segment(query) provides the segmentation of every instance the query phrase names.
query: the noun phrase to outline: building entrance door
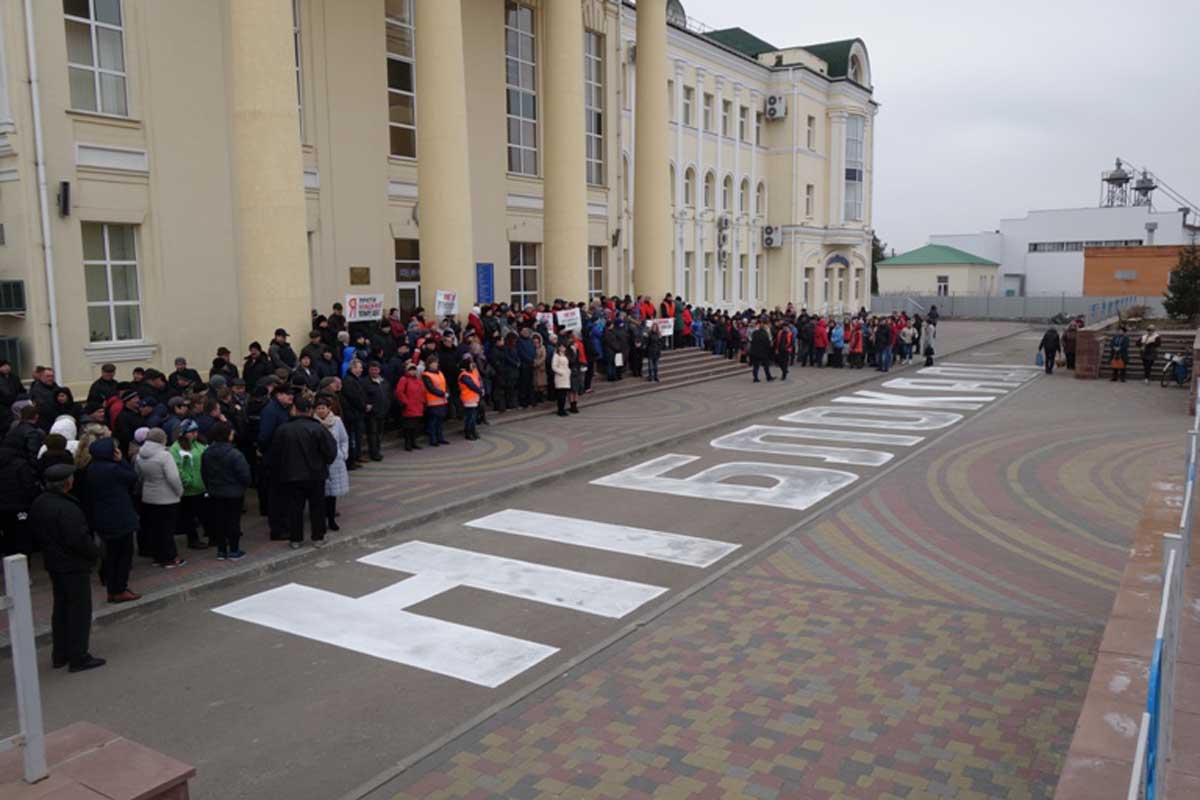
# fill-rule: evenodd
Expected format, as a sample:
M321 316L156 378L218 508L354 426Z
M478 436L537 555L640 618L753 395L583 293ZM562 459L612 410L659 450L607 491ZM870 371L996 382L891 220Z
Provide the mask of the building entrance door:
M406 325L421 304L419 283L398 283L397 288L397 305L399 309L401 321Z

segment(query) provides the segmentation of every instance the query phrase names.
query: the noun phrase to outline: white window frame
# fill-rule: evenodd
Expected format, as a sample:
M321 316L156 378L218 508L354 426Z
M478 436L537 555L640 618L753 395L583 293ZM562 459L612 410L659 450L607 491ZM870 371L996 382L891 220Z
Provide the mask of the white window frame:
M754 255L755 261L755 272L754 276L755 290L755 299L761 300L765 295L763 287L764 281L764 267L763 265L764 257L762 253L758 253Z
M727 175L722 182L721 196L721 210L724 212L732 212L733 197L735 189L732 175Z
M859 222L863 221L865 187L865 117L857 115L849 115L846 124L845 191L844 217L846 221Z
M678 115L677 100L675 92L675 83L674 79L668 79L667 86L667 92L669 111L669 122L678 122Z
M506 112L506 125L507 147L506 162L508 173L537 177L540 173L539 165L540 159L538 120L538 79L536 13L533 7L515 0L507 0L504 9ZM520 67L528 67L532 72L532 85L528 87L509 82L509 75L515 63L519 81ZM514 10L527 10L531 28L527 31L509 25L510 14ZM524 141L523 133L514 143L512 133L512 125L516 121L519 131L523 131L526 125L532 126L532 143ZM526 38L530 41L529 59L521 58L520 42ZM515 113L509 101L514 92L522 101L522 108ZM514 36L518 39L518 49L516 53L511 52L509 39ZM531 101L532 115L524 114L524 101L528 97ZM520 155L518 169L514 169L513 154ZM528 161L532 156L532 169Z
M740 105L738 113L738 141L744 143L748 141L749 131L749 107Z
M816 117L812 115L807 115L807 121L806 136L807 148L811 151L816 151Z
M694 87L686 86L683 87L683 124L686 126L694 126L694 107L695 91Z
M949 275L938 275L936 278L936 296L943 297L949 296Z
M605 186L604 115L604 38L602 34L589 31L584 32L584 44L585 113L587 118L585 125L586 145L585 143L587 181L589 185Z
M415 25L413 0L402 0L406 5L408 22L386 15L386 26L408 30L408 39L412 43L413 51L411 56L400 53L387 52L386 57L388 62L394 61L408 64L412 80L412 91L394 89L388 81L389 115L389 141L388 150L390 157L408 160L415 160L417 156L417 144L416 140L417 128L416 83ZM411 98L413 112L413 120L412 125L391 121L391 95ZM392 152L391 133L393 128L413 131L413 151L412 155Z
M761 147L763 143L762 139L764 116L763 112L755 112L755 138L754 143L756 147Z
M806 218L811 218L814 216L815 206L815 184L806 184L805 195L805 214Z
M695 259L695 251L685 251L684 256L684 278L683 291L686 299L695 300L696 294L695 288L693 284L693 278Z
M702 123L704 132L713 132L713 108L714 96L710 93L704 93L702 100Z
M714 172L710 170L706 173L704 181L703 192L703 208L707 210L711 210L715 208L716 194L716 177Z
M301 0L292 0L293 24L293 36L295 63L295 72L297 92L297 104L299 120L300 137L302 144L305 139L305 130L303 90L302 51L301 8Z
M588 301L605 296L605 260L606 248L602 246L588 246Z
M85 302L87 308L107 308L109 320L111 338L95 340L91 338L90 314L88 323L89 331L89 344L94 345L119 344L135 344L143 342L145 336L144 323L141 312L142 298L140 275L140 269L138 263L138 226L125 224L115 224L92 222L83 222L80 229L81 239L83 234L83 225L98 225L101 229L101 236L104 246L104 256L101 260L83 258L85 277ZM137 300L118 301L113 299L113 279L112 270L113 266L132 266ZM133 260L115 260L111 257L110 230L117 227L130 229L133 246ZM116 307L136 307L139 337L130 339L117 339ZM102 301L93 301L86 298L86 277L87 267L103 267L105 272L107 299Z
M420 269L421 265L420 250L420 238L397 238L393 240L394 271L395 283L400 284L412 284L419 285L421 281ZM398 252L401 242L415 242L417 258L402 258ZM399 270L405 267L417 267L417 278L401 277Z
M690 208L695 206L696 194L696 172L694 167L689 166L685 171L684 184L684 206Z
M538 292L541 284L540 265L540 245L536 243L510 242L510 305L518 309L529 303L536 305L538 301ZM528 273L534 274L534 288L528 288ZM513 272L520 270L519 281L513 281Z
M95 97L95 108L77 107L68 90L68 98L72 110L123 118L130 117L129 105L128 66L125 44L124 24L126 17L122 1L118 0L118 8L120 12L120 25L99 21L96 17L95 0L88 0L90 19L64 13L64 35L66 21L88 26L92 63L86 64L71 61L68 47L68 84L71 69L91 72ZM100 67L100 52L97 33L100 29L115 31L120 38L122 70ZM106 109L103 102L102 75L120 79L122 89L121 94L124 111Z
M724 138L729 138L731 134L732 124L733 104L731 100L723 100L721 111L721 136Z
M706 251L703 255L703 263L702 278L703 292L698 294L698 296L702 295L706 300L710 299L709 290L711 278L716 257L713 251Z

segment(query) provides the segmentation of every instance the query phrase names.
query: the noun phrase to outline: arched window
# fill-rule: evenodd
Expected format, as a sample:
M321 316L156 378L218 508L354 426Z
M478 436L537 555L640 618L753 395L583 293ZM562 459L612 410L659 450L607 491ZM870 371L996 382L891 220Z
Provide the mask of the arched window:
M733 197L733 177L727 175L724 180L722 194L722 209L725 211L730 211Z
M695 190L696 174L694 168L688 167L685 173L684 194L684 201L685 207L694 207L695 203Z
M744 178L740 186L739 201L739 209L740 213L748 213L750 210L750 184L748 178Z
M756 190L755 209L755 215L761 215L765 213L766 205L766 186L765 182L759 182Z
M864 72L859 55L855 54L850 57L849 76L852 81L861 85L865 85L864 76Z
M676 170L674 164L671 164L669 170L670 191L671 205L673 209L677 204Z
M704 187L703 208L712 210L715 206L715 194L716 190L715 175L710 169L705 176Z

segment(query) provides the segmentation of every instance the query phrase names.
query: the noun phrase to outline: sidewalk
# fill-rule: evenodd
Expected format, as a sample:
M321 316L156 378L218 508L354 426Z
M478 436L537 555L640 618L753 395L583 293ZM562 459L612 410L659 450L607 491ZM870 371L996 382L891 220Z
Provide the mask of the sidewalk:
M794 369L788 382L752 384L747 374L672 387L601 403L614 390L598 380L597 394L586 397L579 414L563 420L555 416L551 404L542 415L525 415L509 423L489 414L496 424L482 428L480 442L467 443L451 432L451 446L405 454L392 435L384 449L385 460L351 474L351 494L339 503L341 532L331 535L331 545L411 528L432 517L524 487L561 478L571 472L667 445L675 439L723 426L778 407L876 379L874 370ZM94 616L97 624L127 617L232 581L288 567L329 554L312 548L290 551L286 542L268 542L265 520L257 514L252 492L243 522L245 558L236 562L216 561L214 551L181 551L190 561L184 568L165 572L136 557L129 585L145 597L136 603L109 606L102 586L94 586ZM1024 323L945 321L939 328L940 358L1030 330ZM35 626L39 637L48 636L51 606L50 585L36 555L32 565ZM0 614L0 645L7 647L7 621Z

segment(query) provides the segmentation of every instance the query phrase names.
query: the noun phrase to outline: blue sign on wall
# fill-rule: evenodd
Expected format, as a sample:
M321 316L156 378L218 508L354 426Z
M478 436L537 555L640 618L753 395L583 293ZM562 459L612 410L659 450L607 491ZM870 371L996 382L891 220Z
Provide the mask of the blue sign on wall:
M476 299L478 303L485 304L494 302L494 263L476 263Z

